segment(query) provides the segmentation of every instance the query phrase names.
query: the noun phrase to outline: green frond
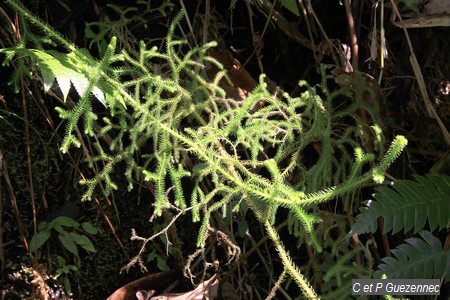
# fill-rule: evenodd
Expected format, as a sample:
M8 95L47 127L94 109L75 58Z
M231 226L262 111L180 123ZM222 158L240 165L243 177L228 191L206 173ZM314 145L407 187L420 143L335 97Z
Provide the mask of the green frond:
M370 232L375 232L378 228L377 223L377 219L382 216L384 220L384 234L392 230L393 234L403 229L405 233L411 230L415 233L423 229L428 221L429 230L442 229L446 227L450 218L450 207L449 203L450 187L450 177L446 175L440 176L415 176L416 181L402 180L395 182L389 187L379 187L374 197L376 201L370 200L364 202L359 214L353 227L349 234L358 234Z
M405 243L392 250L393 257L386 257L382 259L382 263L378 266L379 270L373 276L379 279L382 274L386 274L388 278L395 279L420 279L424 278L435 279L442 279L444 276L446 283L450 278L450 252L444 250L439 239L427 230L419 232L420 238L415 237L407 239Z

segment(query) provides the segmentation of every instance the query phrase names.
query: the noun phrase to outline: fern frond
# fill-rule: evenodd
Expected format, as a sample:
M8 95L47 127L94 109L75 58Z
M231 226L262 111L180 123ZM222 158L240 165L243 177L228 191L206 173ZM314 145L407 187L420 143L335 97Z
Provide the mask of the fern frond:
M450 280L450 252L443 249L440 240L428 231L421 231L419 234L421 238L408 238L405 243L392 250L393 257L386 257L382 259L383 263L378 266L379 270L373 276L379 279L382 274L386 274L388 278L397 279L419 279L423 278L436 279L446 278L445 281Z
M412 229L415 234L424 228L427 221L431 230L442 229L446 227L450 218L450 176L444 175L440 176L414 176L417 182L406 180L401 180L396 182L390 187L379 187L374 197L376 201L370 200L364 202L364 207L360 208L361 213L357 216L355 224L351 230L350 234L358 234L370 232L374 233L377 229L377 219L382 216L384 219L384 229L386 233L392 230L393 234L403 229L406 232Z

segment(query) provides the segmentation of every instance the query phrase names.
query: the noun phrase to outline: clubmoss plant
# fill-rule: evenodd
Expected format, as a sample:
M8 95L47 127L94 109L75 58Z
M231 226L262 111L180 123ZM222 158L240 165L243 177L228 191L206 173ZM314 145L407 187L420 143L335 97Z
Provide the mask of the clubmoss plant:
M314 211L317 205L345 194L349 195L369 183L383 181L384 173L408 143L403 136L396 136L387 151L383 151L384 140L376 109L362 100L366 87L363 83L330 89L329 82L331 78L322 66L322 82L314 87L303 81L299 83L303 91L300 96L294 97L283 91L269 92L262 74L259 79L259 84L245 101L238 102L228 98L219 83L227 78L221 64L206 53L217 44L213 41L183 52L186 41L175 38L175 29L183 17L183 12L177 15L170 26L163 51L141 42L138 53L133 55L124 50L116 53L117 39L113 36L101 60L95 59L84 50L76 47L13 0L6 0L8 4L19 12L24 32L20 44L13 48L0 50L10 60L15 57L21 66L26 64L24 57L31 58L38 71L33 74L49 90L55 80L65 100L72 84L80 97L72 107L56 108L66 125L65 137L61 147L62 152L82 145L82 132L95 143L95 154L87 156L89 166L98 170L93 177L82 181L86 188L83 199L89 200L101 183L107 195L119 187L111 175L125 167L125 175L130 191L142 176L154 186L154 209L157 216L174 207L183 213L192 215L192 222L201 222L196 245L202 249L208 236L211 217L217 210L225 217L230 206L233 213L238 212L242 203L246 203L263 226L272 241L287 272L296 282L304 295L312 300L319 297L291 258L275 228L277 212L282 209L289 212L289 222L296 224L311 237L310 242L317 251L321 251L321 241L315 238L314 225L322 220ZM208 63L221 69L215 78L208 81L205 70ZM307 161L306 153L316 148L317 159L311 163ZM64 53L48 50L48 45L56 44L67 49ZM30 25L40 29L45 39L31 33ZM181 180L190 180L194 185L187 190ZM373 153L369 153L365 145L369 141L373 142ZM359 113L366 110L370 124ZM257 110L253 109L263 102L264 106ZM24 72L24 68L18 68L16 72ZM11 80L17 82L17 73Z

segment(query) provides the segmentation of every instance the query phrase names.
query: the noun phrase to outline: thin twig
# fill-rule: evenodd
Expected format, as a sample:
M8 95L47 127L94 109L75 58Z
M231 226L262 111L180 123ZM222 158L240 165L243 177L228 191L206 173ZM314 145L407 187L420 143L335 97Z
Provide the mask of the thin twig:
M358 46L358 42L357 37L355 31L355 27L354 20L351 7L349 1L350 0L344 0L344 4L347 17L348 21L349 29L350 41L352 52L352 62L353 70L358 70L358 63L359 57Z
M34 236L38 237L37 236L37 215L35 199L34 194L34 188L32 167L31 154L30 138L29 129L29 124L27 108L27 103L25 95L25 87L23 75L22 73L20 76L20 83L22 94L21 92L22 98L22 106L25 124L25 139L27 158L28 176L28 180L30 196L32 206L33 222L33 228ZM38 260L38 242L36 237L34 247L34 263L36 264Z
M308 12L303 2L303 0L299 0L299 2L300 8L304 16L306 25L307 27L308 33L311 43L311 48L315 61L317 58L316 51L314 51L315 45L310 22L308 16Z
M284 268L282 273L280 274L279 278L275 284L274 285L266 299L266 300L270 300L271 299L275 296L276 292L280 287L281 284L284 280L287 274L287 272L286 268Z
M9 174L6 162L3 155L2 151L0 149L0 169L3 177L5 181L9 197L11 202L11 206L17 223L19 234L21 238L26 250L29 251L29 245L23 230L22 221L21 223L20 215L17 204L17 200L16 200L14 192L9 176Z

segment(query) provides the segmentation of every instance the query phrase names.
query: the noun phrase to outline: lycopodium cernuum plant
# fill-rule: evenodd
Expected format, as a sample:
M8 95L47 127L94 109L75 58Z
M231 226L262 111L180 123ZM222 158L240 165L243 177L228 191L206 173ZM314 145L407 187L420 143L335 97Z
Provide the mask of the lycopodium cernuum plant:
M21 42L14 48L0 49L8 61L15 60L17 68L12 80L16 85L20 74L24 74L30 58L35 67L32 77L41 81L46 91L57 85L65 101L72 84L80 99L56 108L65 123L66 133L60 150L65 153L71 146L80 147L88 137L95 145L95 151L84 158L94 170L98 170L93 177L82 181L86 188L83 199L90 199L101 184L106 195L119 188L114 179L118 170L123 173L130 191L142 175L154 192L154 208L156 217L169 210L191 215L194 223L200 222L197 245L201 250L212 231L211 220L219 216L225 217L240 211L243 205L247 205L265 229L279 255L285 269L307 298L315 299L319 296L292 259L276 229L277 214L281 211L287 215L292 235L297 237L304 233L308 235L308 242L318 252L322 251L321 242L316 236L315 227L322 220L316 212L317 205L344 195L350 195L367 184L383 182L385 172L408 143L403 136L395 137L387 151L383 151L385 142L376 108L365 102L362 97L368 91L362 78L357 85L350 81L345 87L329 89L326 68L322 68L322 82L316 86L300 81L303 92L295 97L278 89L272 93L268 91L263 74L259 79L259 84L243 102L228 98L221 86L227 75L221 64L207 53L217 45L214 41L185 51L187 41L175 38L176 27L184 16L180 12L170 26L163 50L141 43L135 56L124 50L117 51L117 37L112 37L102 59L96 60L86 51L76 47L13 0L7 0L8 4L19 12L23 31ZM211 65L220 69L215 78L207 79L206 68ZM317 158L311 164L305 157L306 152L315 149ZM65 53L48 49L55 45L65 48ZM38 28L44 37L34 34L30 28ZM359 113L362 109L367 113L370 124ZM139 254L131 263L140 262ZM187 179L190 183L189 189L184 183Z

